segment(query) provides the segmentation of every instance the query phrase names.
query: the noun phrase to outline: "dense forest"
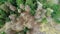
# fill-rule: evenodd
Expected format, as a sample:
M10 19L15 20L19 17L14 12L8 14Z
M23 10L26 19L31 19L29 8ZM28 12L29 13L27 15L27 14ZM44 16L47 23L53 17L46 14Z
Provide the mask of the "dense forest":
M0 0L0 34L60 34L60 0Z

